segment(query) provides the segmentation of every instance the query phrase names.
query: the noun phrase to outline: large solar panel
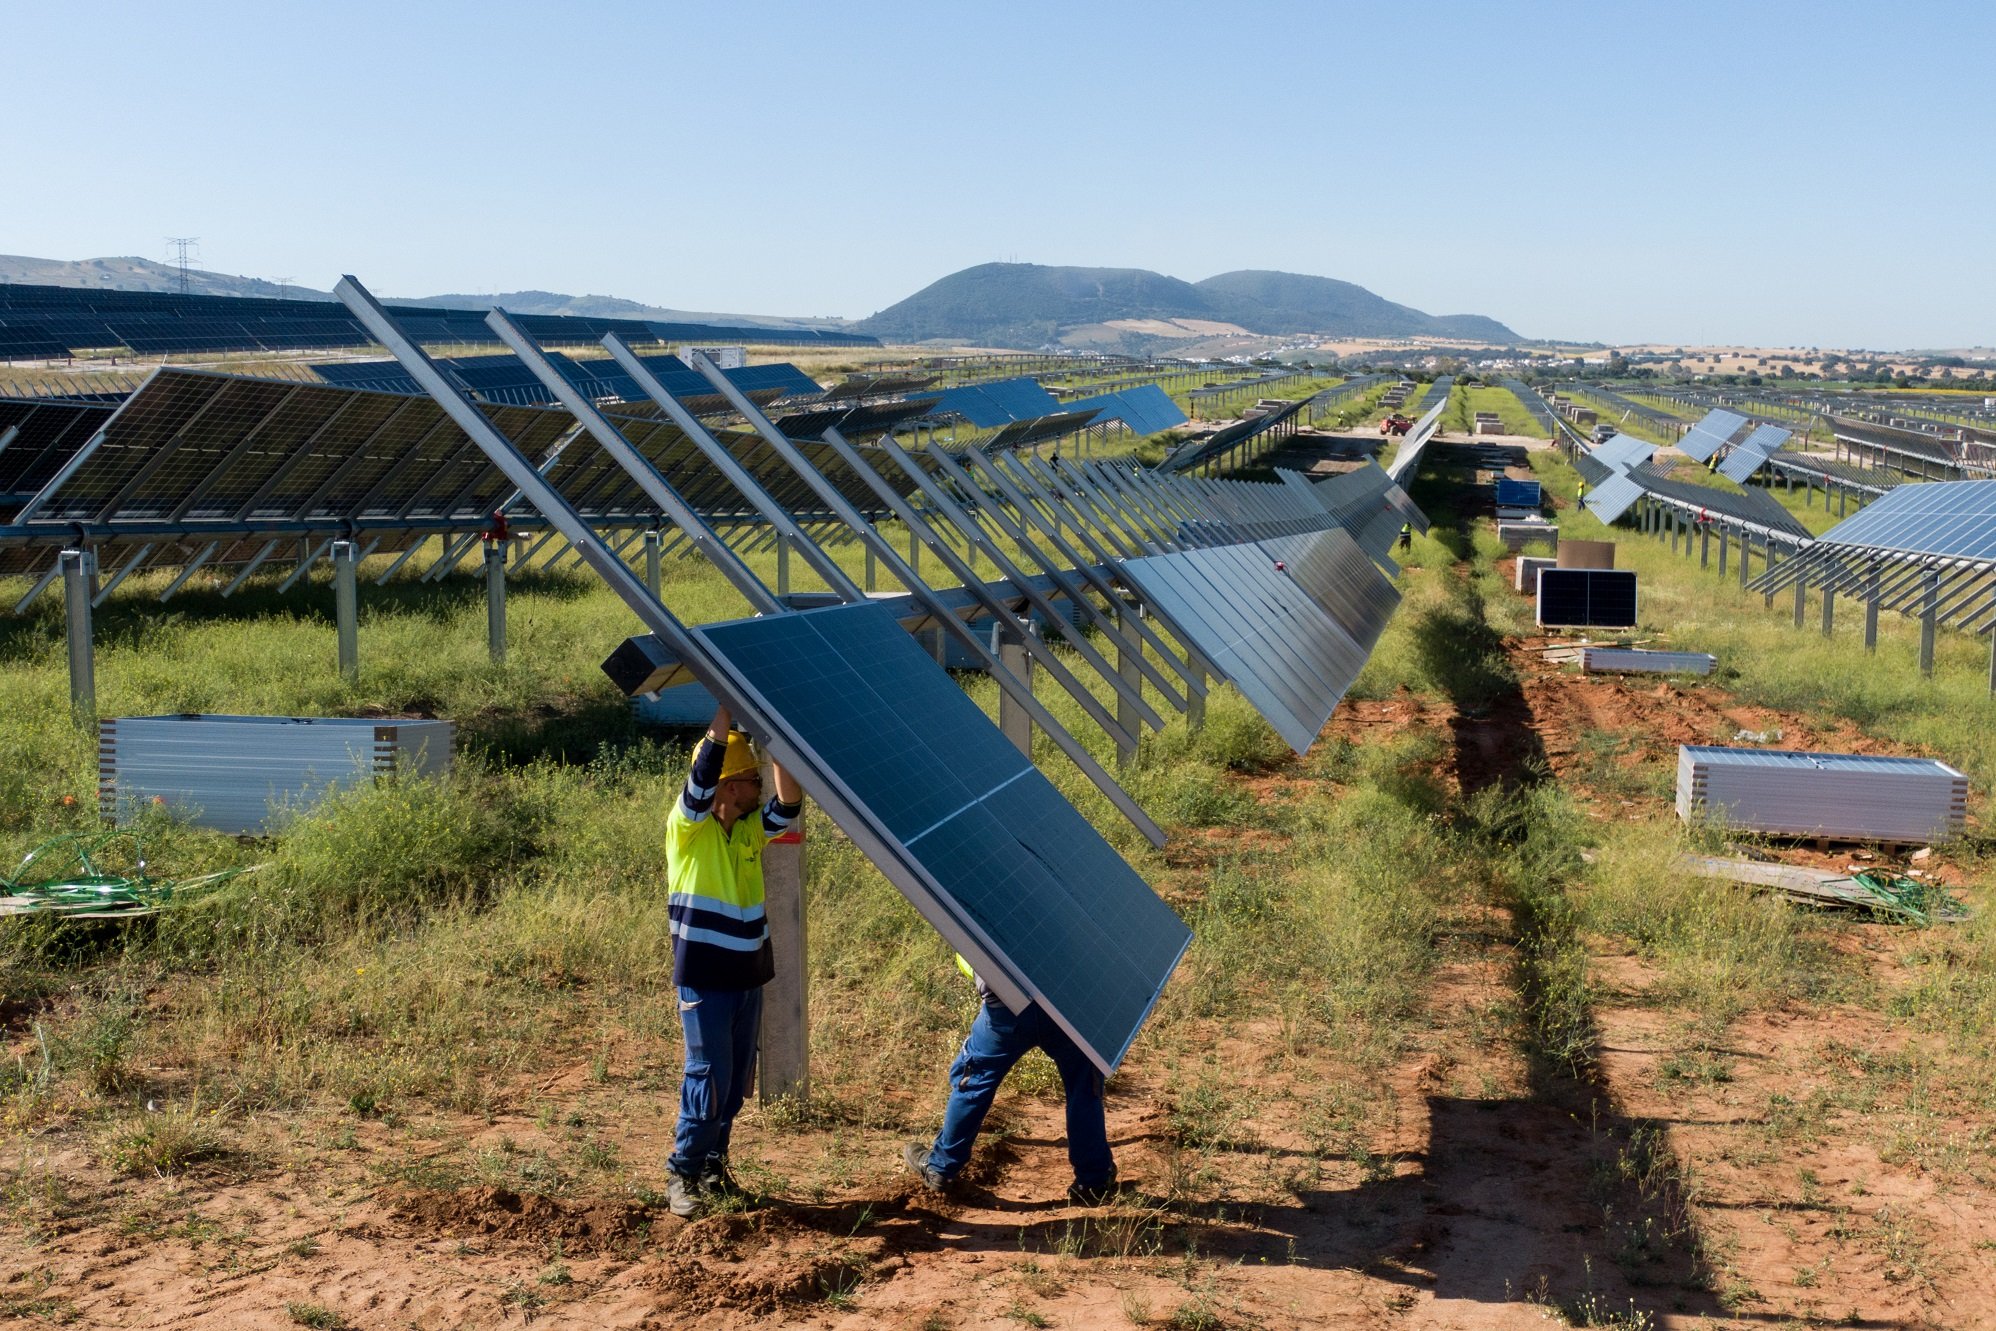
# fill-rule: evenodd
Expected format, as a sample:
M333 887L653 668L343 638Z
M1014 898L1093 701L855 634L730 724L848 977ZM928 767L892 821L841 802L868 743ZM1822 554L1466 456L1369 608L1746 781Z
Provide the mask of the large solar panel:
M938 412L958 414L980 428L993 428L1017 421L1056 414L1063 410L1059 403L1031 376L958 387L943 393L935 408Z
M861 604L712 625L693 630L739 673L854 799L910 854L936 893L922 912L951 942L976 942L962 949L1014 969L1013 980L1062 1024L1104 1072L1120 1063L1191 938L1183 923L881 606Z
M1495 504L1501 508L1519 508L1538 509L1542 502L1542 491L1540 482L1536 480L1526 480L1499 476L1495 482Z
M1536 607L1539 626L1604 627L1630 628L1637 624L1637 576L1633 571L1617 570L1544 568L1539 571Z
M1583 500L1585 506L1603 525L1611 525L1631 507L1643 497L1644 491L1642 486L1625 474L1609 475L1589 489Z
M1786 429L1766 424L1756 427L1751 434L1732 450L1719 466L1719 472L1737 483L1744 485L1772 454L1782 448L1791 437L1791 433Z
M1100 419L1121 420L1137 434L1150 435L1184 425L1188 419L1161 387L1152 384L1070 401L1063 404L1064 409L1070 411L1094 410L1101 413Z
M1369 462L1359 468L1313 482L1303 482L1299 475L1278 469L1278 476L1287 483L1309 484L1316 499L1371 559L1396 567L1389 555L1403 523L1425 533L1430 526L1426 517L1377 463Z
M1976 560L1996 559L1996 481L1949 481L1900 486L1829 530L1819 539L1826 544Z
M520 405L548 405L555 396L517 357L507 354L438 359L436 363L463 388L488 401ZM612 398L627 402L644 401L645 395L613 359L574 359L557 353L546 353L566 380L596 400ZM311 367L327 383L372 391L417 394L417 382L393 360L369 362L339 362ZM779 396L818 395L820 386L791 364L771 364L723 371L728 380L742 391L769 400ZM640 360L674 394L700 415L725 410L725 405L703 378L673 355L644 356Z
M1400 593L1347 532L1340 529L1271 538L1259 542L1261 548L1282 564L1287 574L1369 654L1401 601Z
M1123 561L1122 572L1146 603L1152 604L1193 641L1192 646L1246 697L1297 753L1306 752L1365 663L1369 648L1356 639L1261 545L1245 544L1180 551ZM1363 584L1354 584L1353 597L1363 596Z
M1625 434L1618 434L1590 450L1589 457L1613 470L1618 471L1648 461L1656 452L1655 446Z
M1729 411L1713 408L1678 441L1677 447L1695 460L1701 462L1708 461L1746 423L1746 418Z

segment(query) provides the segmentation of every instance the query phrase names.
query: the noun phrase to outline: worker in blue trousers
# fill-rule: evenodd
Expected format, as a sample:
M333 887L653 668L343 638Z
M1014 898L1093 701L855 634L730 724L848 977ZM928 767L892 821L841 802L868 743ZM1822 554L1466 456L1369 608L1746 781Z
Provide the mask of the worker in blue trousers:
M765 913L762 857L766 843L800 816L802 796L798 783L779 765L771 763L774 796L762 803L760 766L746 734L733 729L729 709L720 707L695 752L690 772L668 816L666 842L670 924L674 949L674 972L685 1050L679 1114L668 1170L668 1207L683 1219L697 1214L705 1200L737 1192L728 1164L731 1129L753 1082L764 986L774 975L774 966Z
M1064 1087L1068 1155L1075 1175L1067 1196L1081 1205L1100 1205L1116 1195L1116 1169L1106 1135L1103 1076L1065 1031L1035 1002L1016 1014L1008 1009L959 956L957 965L979 985L980 1007L970 1031L949 1072L950 1092L942 1127L933 1143L907 1142L902 1159L930 1191L948 1193L970 1157L972 1147L1001 1082L1020 1058L1037 1046L1053 1060Z

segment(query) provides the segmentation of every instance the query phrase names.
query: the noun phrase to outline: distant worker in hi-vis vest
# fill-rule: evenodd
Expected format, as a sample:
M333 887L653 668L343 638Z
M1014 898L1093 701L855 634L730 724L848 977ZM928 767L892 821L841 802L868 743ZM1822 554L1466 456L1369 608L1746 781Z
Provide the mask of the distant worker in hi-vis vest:
M670 924L685 1054L679 1114L669 1169L668 1205L673 1215L688 1217L698 1213L703 1199L737 1191L727 1163L731 1129L753 1081L762 1006L762 988L775 974L764 904L763 853L766 843L799 817L803 792L782 766L771 763L774 796L762 804L760 767L746 735L731 728L730 711L721 706L695 752L688 777L668 816L666 841Z

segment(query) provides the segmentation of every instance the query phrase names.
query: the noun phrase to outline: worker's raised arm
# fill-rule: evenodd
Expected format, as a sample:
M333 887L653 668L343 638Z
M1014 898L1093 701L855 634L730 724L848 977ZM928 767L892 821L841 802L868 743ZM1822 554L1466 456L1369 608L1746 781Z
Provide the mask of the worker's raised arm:
M781 764L771 762L774 790L763 810L763 825L766 833L773 836L789 828L800 817L803 797L800 785Z
M679 797L680 812L689 822L699 822L712 812L726 750L731 723L730 713L725 706L719 706L701 742L696 745L691 767Z

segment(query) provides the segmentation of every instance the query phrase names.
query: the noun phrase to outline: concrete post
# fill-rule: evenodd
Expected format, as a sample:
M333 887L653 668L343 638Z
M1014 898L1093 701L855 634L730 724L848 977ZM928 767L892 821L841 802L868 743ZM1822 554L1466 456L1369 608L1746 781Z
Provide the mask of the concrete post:
M1032 677L1032 659L1024 646L1024 630L1017 625L1001 622L993 624L993 650L1000 664L1031 687ZM999 730L1030 760L1032 751L1032 721L1025 709L1009 692L999 690Z
M338 667L341 674L352 680L358 672L357 629L357 547L351 540L337 540L332 543L331 554L334 579Z
M84 722L94 720L96 713L94 678L94 650L91 585L95 556L89 549L64 549L58 556L64 584L68 657L72 713L76 720Z
M1920 636L1920 670L1923 677L1931 678L1934 672L1934 666L1939 576L1938 570L1928 570L1925 580L1925 595L1922 608Z
M644 559L644 579L647 587L654 597L661 597L662 577L661 563L662 555L662 535L659 529L653 528L645 532L643 537Z
M496 665L504 665L506 656L506 547L503 541L485 540L483 551L487 599L488 645L490 659Z
M796 824L766 844L763 854L765 903L775 974L765 989L757 1084L758 1103L767 1104L789 1097L804 1098L809 1092L809 1037L806 909L803 888L805 864L804 816L801 812Z

